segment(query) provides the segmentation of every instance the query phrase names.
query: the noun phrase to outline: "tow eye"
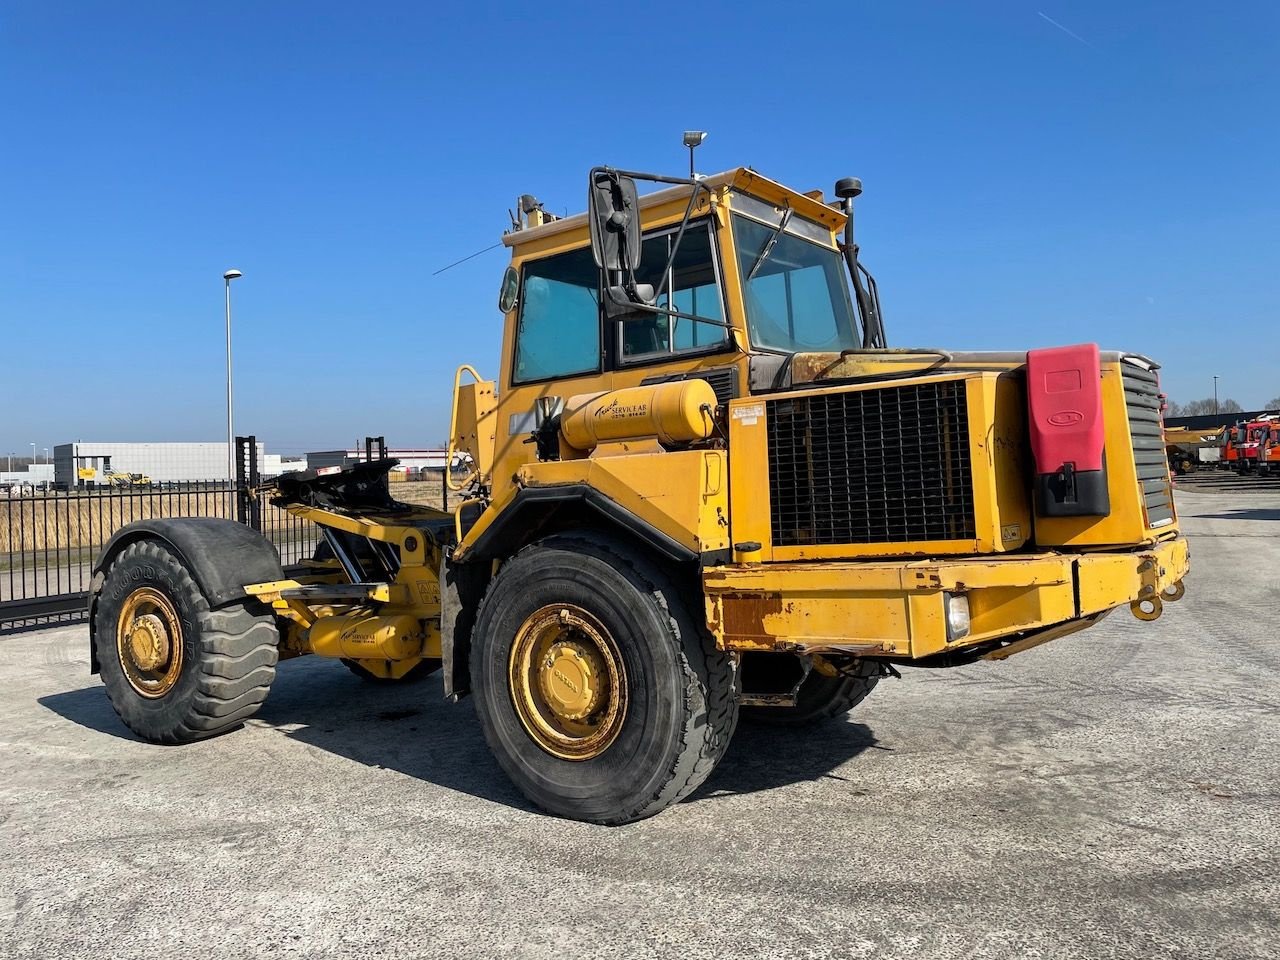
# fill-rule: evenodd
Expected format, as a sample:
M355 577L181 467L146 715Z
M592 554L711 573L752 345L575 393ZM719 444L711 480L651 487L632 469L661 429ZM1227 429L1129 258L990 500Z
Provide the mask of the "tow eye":
M1153 595L1133 601L1130 608L1134 616L1143 621L1153 621L1159 618L1163 611L1163 602L1159 596Z

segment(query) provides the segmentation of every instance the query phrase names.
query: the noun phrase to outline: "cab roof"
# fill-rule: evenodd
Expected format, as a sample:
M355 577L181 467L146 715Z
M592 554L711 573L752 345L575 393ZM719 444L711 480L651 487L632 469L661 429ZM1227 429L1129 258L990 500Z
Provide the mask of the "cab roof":
M821 192L801 193L770 179L747 167L740 167L702 178L702 182L711 188L713 194L721 195L729 191L740 191L777 206L788 205L799 215L833 230L842 228L847 218L843 212L823 202ZM504 234L501 240L505 246L513 248L538 240L575 231L583 231L585 239L588 215L584 212L537 226ZM645 194L640 197L641 212L679 200L687 200L693 187L681 184Z

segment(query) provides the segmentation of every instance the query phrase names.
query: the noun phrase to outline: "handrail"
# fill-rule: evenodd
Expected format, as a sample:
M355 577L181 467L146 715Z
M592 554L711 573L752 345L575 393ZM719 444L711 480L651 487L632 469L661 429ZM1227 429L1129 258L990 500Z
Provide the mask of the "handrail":
M456 541L460 545L463 539L462 526L462 511L467 507L475 505L481 505L486 503L485 498L472 498L462 501L456 508L454 514Z
M452 472L453 462L457 448L455 443L457 427L458 395L461 385L461 378L464 372L470 374L476 383L482 382L482 378L472 365L464 364L459 366L455 374L453 390L450 429L444 472L444 480L447 488L459 493L474 480L479 471L473 459L473 469L462 479L455 482Z

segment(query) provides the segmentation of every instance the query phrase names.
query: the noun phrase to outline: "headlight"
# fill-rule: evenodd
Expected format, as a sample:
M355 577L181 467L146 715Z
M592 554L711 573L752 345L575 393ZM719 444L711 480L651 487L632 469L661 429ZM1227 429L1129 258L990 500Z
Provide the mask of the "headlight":
M966 594L959 594L945 593L944 598L947 627L947 642L953 642L963 638L969 634L971 624L969 602Z

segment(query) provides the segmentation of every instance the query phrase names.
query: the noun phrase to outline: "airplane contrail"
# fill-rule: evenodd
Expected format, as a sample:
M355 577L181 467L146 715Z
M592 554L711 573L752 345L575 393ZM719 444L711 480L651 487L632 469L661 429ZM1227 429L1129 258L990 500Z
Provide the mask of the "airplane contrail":
M1094 45L1041 11L1037 11L1038 15L1047 22L1070 37L1091 49L1097 49Z

